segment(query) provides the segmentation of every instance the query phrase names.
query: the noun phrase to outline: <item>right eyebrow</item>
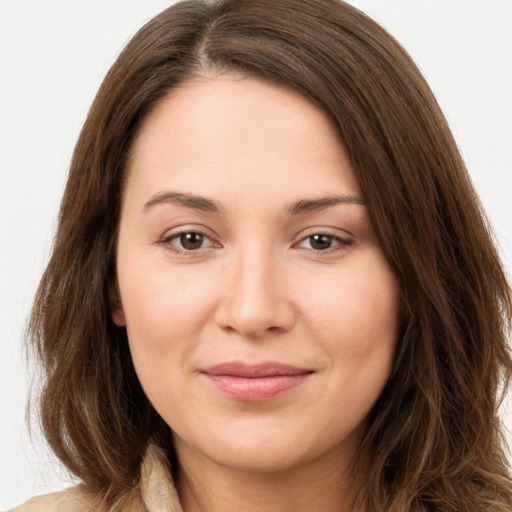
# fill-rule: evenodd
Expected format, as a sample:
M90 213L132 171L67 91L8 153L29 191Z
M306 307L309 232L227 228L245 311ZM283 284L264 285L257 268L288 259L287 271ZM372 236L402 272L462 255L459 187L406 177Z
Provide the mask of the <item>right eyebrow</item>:
M175 204L189 208L211 213L221 214L223 210L219 203L213 200L200 196L195 195L193 194L169 191L154 194L147 203L143 206L143 211L146 211L155 206L164 203L168 203Z

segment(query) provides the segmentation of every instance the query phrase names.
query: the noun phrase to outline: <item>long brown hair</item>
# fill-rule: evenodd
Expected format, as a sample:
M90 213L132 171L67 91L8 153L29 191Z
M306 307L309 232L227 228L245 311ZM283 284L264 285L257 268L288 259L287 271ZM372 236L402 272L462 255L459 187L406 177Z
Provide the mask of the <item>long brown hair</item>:
M191 0L174 5L149 22L134 36L108 73L91 108L75 150L62 203L53 254L41 281L31 317L30 333L45 370L46 383L41 396L41 416L46 437L58 457L93 492L103 497L107 508L137 484L142 456L149 441L162 445L173 458L168 426L160 419L140 388L130 357L125 330L114 326L110 313L116 298L114 282L116 235L126 165L135 133L146 115L173 87L190 79L216 71L236 70L296 89L325 111L337 130L367 202L378 237L399 283L403 305L402 328L393 371L385 390L369 414L365 445L373 454L372 467L360 495L370 511L511 511L512 489L497 412L500 386L506 388L512 365L506 344L512 316L510 291L485 218L443 114L418 69L400 45L378 25L356 9L338 0Z

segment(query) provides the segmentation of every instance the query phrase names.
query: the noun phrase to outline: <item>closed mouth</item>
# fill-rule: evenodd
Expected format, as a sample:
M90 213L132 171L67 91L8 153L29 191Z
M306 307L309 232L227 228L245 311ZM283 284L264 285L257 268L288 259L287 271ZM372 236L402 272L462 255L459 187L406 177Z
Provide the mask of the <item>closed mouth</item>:
M201 371L211 383L227 397L234 400L244 402L261 402L270 400L275 397L302 384L315 372L310 369L306 369L285 364L272 362L250 365L239 362L229 362L213 366Z

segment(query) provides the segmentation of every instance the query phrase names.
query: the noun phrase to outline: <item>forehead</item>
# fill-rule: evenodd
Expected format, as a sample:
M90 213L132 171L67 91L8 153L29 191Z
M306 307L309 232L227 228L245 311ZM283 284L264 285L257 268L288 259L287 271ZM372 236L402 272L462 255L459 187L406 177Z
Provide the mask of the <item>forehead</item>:
M128 185L147 195L158 193L160 189L170 188L202 195L224 195L230 191L234 194L252 196L262 188L276 197L301 189L306 193L313 187L323 194L336 187L344 187L343 193L360 194L358 185L335 129L325 114L311 102L293 90L257 79L232 75L223 75L212 78L204 78L188 82L173 90L157 104L144 121L135 140L129 167Z

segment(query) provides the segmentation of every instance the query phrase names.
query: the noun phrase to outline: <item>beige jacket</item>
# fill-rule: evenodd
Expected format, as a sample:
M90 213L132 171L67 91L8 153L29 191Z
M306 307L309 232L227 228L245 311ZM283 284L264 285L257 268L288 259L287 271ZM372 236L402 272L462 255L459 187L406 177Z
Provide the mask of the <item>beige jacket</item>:
M122 501L122 512L182 512L178 495L174 486L163 452L151 444L146 452L141 471L141 480L139 485L127 496ZM12 512L96 512L98 502L82 490L80 485L61 492L35 497L19 507Z

